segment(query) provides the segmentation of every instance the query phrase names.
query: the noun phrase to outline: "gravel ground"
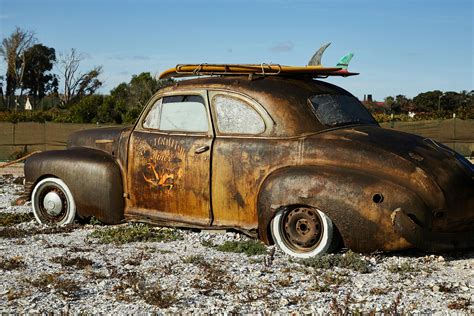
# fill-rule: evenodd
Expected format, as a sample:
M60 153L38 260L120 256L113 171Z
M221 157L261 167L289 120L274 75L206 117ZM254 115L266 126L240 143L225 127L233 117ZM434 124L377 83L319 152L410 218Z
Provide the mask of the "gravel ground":
M267 247L265 254L248 256L243 253L221 252L215 246L231 241L243 244L249 239L237 233L227 232L193 232L188 230L152 229L182 238L174 241L134 242L119 244L103 244L89 235L93 232L104 232L112 228L99 225L77 225L52 233L51 229L39 225L25 215L27 221L7 227L0 225L0 313L34 313L53 312L76 313L143 313L156 312L165 313L190 312L205 313L228 312L252 313L277 312L340 313L351 312L474 313L474 251L436 256L412 251L403 253L359 255L349 252L323 257L316 268L291 259L273 247ZM0 175L0 216L10 213L18 215L31 213L31 205L13 206L22 188L21 181L16 176ZM326 265L334 259L352 258L348 265Z

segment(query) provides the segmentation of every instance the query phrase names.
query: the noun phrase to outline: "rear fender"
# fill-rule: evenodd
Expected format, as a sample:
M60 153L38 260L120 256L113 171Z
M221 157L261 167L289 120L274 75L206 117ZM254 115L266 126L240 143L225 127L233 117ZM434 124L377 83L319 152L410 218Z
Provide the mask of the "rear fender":
M300 167L289 167L277 170L268 177L263 184L259 194L258 202L259 235L267 244L272 242L268 229L271 221L277 211L283 207L294 205L305 205L315 207L319 209L329 216L339 231L346 247L363 252L378 250L395 250L413 247L394 230L391 220L391 213L398 207L408 210L411 215L423 225L430 225L428 216L426 216L426 207L420 198L414 193L399 185L368 173L347 169L323 166L302 166Z
M42 152L34 155L26 160L24 168L25 170L25 178L27 187L33 188L36 183L47 176L52 176L62 179L70 189L74 198L77 208L78 215L83 218L94 216L101 221L108 224L114 224L122 222L124 217L124 203L123 194L122 177L119 165L115 161L112 156L102 151L85 148L74 148L76 149Z

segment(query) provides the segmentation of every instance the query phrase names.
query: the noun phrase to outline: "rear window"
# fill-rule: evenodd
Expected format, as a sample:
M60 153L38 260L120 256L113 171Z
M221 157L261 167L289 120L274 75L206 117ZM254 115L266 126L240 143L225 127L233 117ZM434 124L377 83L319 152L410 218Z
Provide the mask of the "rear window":
M333 127L342 125L361 124L377 124L376 122L362 103L352 96L342 95L333 95L323 94L321 95L316 95L310 99L311 107L318 120L324 125Z

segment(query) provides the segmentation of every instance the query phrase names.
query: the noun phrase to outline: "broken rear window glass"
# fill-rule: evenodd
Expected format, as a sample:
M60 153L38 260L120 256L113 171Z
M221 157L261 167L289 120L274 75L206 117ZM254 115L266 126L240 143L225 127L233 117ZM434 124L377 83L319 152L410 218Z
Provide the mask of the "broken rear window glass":
M311 107L318 120L324 125L333 127L342 125L361 124L377 124L376 122L362 103L352 96L342 95L332 95L325 94L313 96L310 100Z

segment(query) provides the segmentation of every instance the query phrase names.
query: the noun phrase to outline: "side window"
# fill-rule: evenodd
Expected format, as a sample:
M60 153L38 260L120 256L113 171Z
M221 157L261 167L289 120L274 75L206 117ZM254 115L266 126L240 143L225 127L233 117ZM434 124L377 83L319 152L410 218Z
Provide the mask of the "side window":
M265 125L264 121L258 112L247 102L241 99L222 94L217 94L212 99L212 103L217 115L217 123L219 131L223 133L236 134L259 134L265 132Z
M208 132L208 118L204 101L201 96L193 95L188 95L186 96L170 96L164 97L156 102L148 113L143 123L144 128L158 129L165 131L205 132Z

